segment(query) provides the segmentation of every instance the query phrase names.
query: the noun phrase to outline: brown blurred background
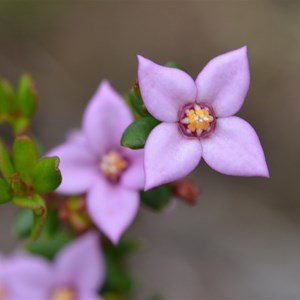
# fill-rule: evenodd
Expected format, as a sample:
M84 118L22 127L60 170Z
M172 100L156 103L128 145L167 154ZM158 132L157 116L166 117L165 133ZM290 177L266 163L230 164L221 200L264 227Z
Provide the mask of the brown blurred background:
M34 132L48 149L63 141L68 130L80 126L82 112L89 99L102 79L107 78L119 92L126 92L135 78L137 65L136 54L141 54L162 64L171 59L181 64L195 77L208 61L216 55L247 45L251 70L251 86L247 99L239 115L253 124L260 136L270 169L271 179L226 177L211 170L203 162L193 176L193 181L204 191L195 207L189 207L179 202L177 210L171 214L156 214L143 209L129 232L131 236L137 237L144 241L146 248L132 257L129 263L137 283L135 299L144 299L152 293L158 292L171 300L213 300L218 299L289 300L300 299L300 158L299 119L300 107L300 2L296 1L85 1L10 1L0 0L0 75L14 82L23 71L31 73L36 82L40 98L40 105L34 124ZM0 251L9 251L15 244L14 236L8 236L14 209L8 205L0 207Z

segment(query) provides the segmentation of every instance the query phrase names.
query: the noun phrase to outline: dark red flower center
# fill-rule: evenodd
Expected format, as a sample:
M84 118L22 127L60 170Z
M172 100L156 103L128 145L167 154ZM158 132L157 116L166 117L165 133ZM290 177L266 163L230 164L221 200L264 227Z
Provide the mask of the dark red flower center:
M184 106L181 110L179 114L179 120L178 124L183 134L189 137L193 137L198 138L206 137L214 131L216 123L216 118L213 110L211 106L203 102L199 103L190 103Z

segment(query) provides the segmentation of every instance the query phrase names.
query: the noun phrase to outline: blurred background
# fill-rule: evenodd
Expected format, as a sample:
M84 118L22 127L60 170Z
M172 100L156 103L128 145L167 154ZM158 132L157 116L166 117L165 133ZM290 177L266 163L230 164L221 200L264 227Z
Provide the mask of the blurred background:
M191 177L203 193L193 208L179 202L176 212L158 214L142 209L136 221L129 230L129 235L141 239L145 245L144 249L131 257L129 264L137 284L134 299L144 299L155 292L173 300L215 300L219 299L288 300L300 299L300 190L299 185L300 141L299 137L300 121L300 2L296 1L133 1L28 1L0 0L0 75L15 83L22 72L29 72L36 82L40 100L39 109L34 124L34 132L42 142L47 150L63 141L67 132L81 123L81 116L85 106L102 79L107 78L120 93L126 92L131 86L136 76L137 63L135 54L141 54L161 64L171 60L183 65L194 78L210 59L219 54L247 45L251 71L251 86L245 104L239 114L253 125L259 135L264 148L272 179L228 177L213 171L203 163ZM0 209L0 251L7 252L14 248L16 241L11 233L9 237L11 219L15 212L11 205L3 205Z

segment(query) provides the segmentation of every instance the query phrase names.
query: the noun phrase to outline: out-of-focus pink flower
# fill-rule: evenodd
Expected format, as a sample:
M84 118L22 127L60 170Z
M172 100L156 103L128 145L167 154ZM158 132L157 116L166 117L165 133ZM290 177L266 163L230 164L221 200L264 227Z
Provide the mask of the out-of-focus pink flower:
M176 180L189 174L200 162L201 157L215 170L228 175L251 176L269 176L269 174L261 144L254 130L246 121L233 115L238 112L243 103L249 87L250 78L246 46L219 56L210 61L200 73L195 81L186 73L178 69L160 66L145 58L139 56L138 80L142 97L149 112L162 123L155 127L148 137L145 147L145 190L158 185Z
M3 296L2 300L92 300L101 299L97 292L104 282L105 272L104 262L99 245L98 236L94 233L87 233L70 244L60 251L53 263L48 262L42 258L23 254L16 257L6 262L6 270L3 278L7 278L2 287ZM0 272L3 276L3 268Z
M137 212L139 205L139 195L138 190L143 188L144 184L143 155L143 150L132 150L119 145L123 131L133 122L133 115L123 100L111 87L105 80L100 86L88 105L83 117L82 131L73 133L67 142L53 149L49 155L56 155L60 157L60 169L62 173L62 183L57 191L64 194L76 194L87 193L87 210L92 220L109 238L112 242L117 243L123 233L132 222Z

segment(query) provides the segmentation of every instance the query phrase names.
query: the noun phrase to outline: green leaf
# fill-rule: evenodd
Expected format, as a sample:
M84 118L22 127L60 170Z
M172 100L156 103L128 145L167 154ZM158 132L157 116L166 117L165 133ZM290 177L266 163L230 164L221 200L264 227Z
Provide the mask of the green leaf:
M105 300L108 295L112 296L117 294L120 296L124 296L125 299L128 299L128 293L130 293L132 289L133 285L132 279L130 275L127 271L127 267L125 263L129 255L141 248L141 246L139 242L135 240L128 240L123 237L117 246L110 243L106 244L105 243L104 252L106 264L106 280L104 285L101 291L101 295L105 296Z
M31 197L14 197L13 200L14 204L23 208L29 208L33 210L33 224L31 232L31 238L34 240L38 238L44 225L46 219L47 211L46 205L45 202L39 195L36 194Z
M105 251L110 253L110 255L114 256L115 260L122 262L125 257L126 260L126 257L132 253L136 252L142 248L142 244L138 241L133 239L128 239L123 237L117 245L112 244L106 245Z
M121 294L114 292L101 292L101 295L104 300L126 300L127 298L127 297Z
M61 173L58 167L59 163L59 158L57 157L46 157L38 161L33 171L33 185L35 189L38 193L48 193L53 191L60 185L62 180Z
M36 215L42 216L44 215L45 217L47 211L46 206L44 200L38 195L36 194L30 197L17 196L13 198L13 200L14 204L20 207L24 208L28 208L34 211Z
M15 139L13 146L12 155L14 164L16 169L19 173L21 178L27 183L31 183L32 179L32 172L38 161L38 155L36 147L33 141L27 136L22 136Z
M71 236L65 232L61 231L59 232L53 236L49 236L43 233L39 239L35 241L31 241L26 245L26 249L30 252L34 254L43 256L49 259L53 259L56 255L56 253L71 241Z
M142 99L136 96L135 92L132 89L128 94L128 96L130 104L135 111L139 116L149 116L149 114L144 104Z
M7 152L4 144L0 138L0 170L4 178L8 181L9 181L11 175L12 176L15 172L15 170L9 156Z
M185 70L181 65L176 63L177 62L171 61L168 62L164 65L167 67L179 69L183 71L185 71Z
M145 192L143 190L141 193L141 200L143 204L151 208L151 209L158 210L158 211L164 209L169 203L171 199L171 190L169 186L167 185L163 185L149 190Z
M29 209L21 209L17 214L14 221L13 225L13 229L17 237L22 238L26 238L30 236L31 230L33 223L33 211Z
M13 97L14 97L14 93L12 88L9 83L5 80L1 80L0 83L0 114L9 114L11 109Z
M5 203L11 200L13 196L10 192L9 189L9 185L4 179L0 178L0 204Z
M15 103L17 107L17 108L22 114L24 116L28 118L32 116L34 113L37 107L37 94L34 85L33 81L29 75L26 74L21 76L19 83L17 94L15 99Z
M13 226L14 231L17 237L22 238L26 238L30 236L31 231L33 224L33 219L34 215L32 210L30 209L21 209L17 214L14 221ZM59 229L59 222L56 210L48 210L44 228L43 233L44 234L48 237L54 236L58 231Z
M46 235L51 237L55 235L58 231L60 228L59 229L60 221L58 215L58 211L53 209L49 210L48 210L45 224L44 231Z
M106 269L106 278L105 283L103 287L103 293L105 294L111 291L117 292L120 293L125 294L131 291L133 284L132 279L130 275L122 265L111 253L107 252L105 255Z
M122 145L129 148L135 149L139 149L143 148L148 137L153 128L159 124L159 121L154 118L150 116L149 116L142 118L133 122L132 124L128 126L122 136L121 141L121 145Z

